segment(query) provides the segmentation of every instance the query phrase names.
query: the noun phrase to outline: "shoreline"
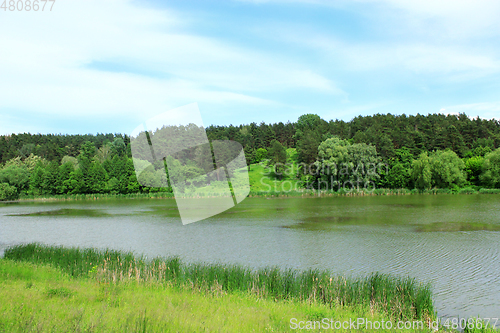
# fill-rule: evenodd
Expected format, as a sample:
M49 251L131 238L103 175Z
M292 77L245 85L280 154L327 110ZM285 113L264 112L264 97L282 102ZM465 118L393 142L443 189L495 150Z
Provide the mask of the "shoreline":
M372 191L361 190L357 191L305 190L301 191L252 191L246 196L250 198L255 197L269 198L274 197L291 198L336 197L356 197L363 196L424 195L440 195L444 194L455 195L492 194L500 194L500 189L490 189L484 188L478 189L468 188L464 188L457 191L448 189L411 190L407 189L376 189ZM35 197L32 196L24 197L14 200L0 201L0 203L34 202L47 201L67 201L90 200L117 199L175 199L174 193L165 192L154 192L152 193L116 194L103 194L99 193L91 194L72 194L39 196ZM202 198L205 196L194 196L189 198ZM208 195L205 197L213 197Z
M122 331L140 327L141 331L192 330L220 329L224 327L225 331L264 331L264 327L280 331L294 331L293 325L299 321L305 326L323 322L323 318L339 321L356 321L360 318L374 322L422 322L422 328L406 328L404 332L460 332L454 329L446 329L434 309L430 284L424 285L412 279L374 273L366 277L350 278L329 275L328 271L312 270L284 270L272 267L252 270L243 266L225 264L185 263L177 257L149 259L118 251L31 244L12 246L6 250L8 256L0 259L0 285L6 286L0 294L11 301L0 304L0 309L5 315L0 321L0 330L20 326L53 331L66 331L77 328L83 331L90 328L94 331ZM360 329L371 332L394 332L387 325L385 329ZM466 329L465 332L497 332L491 328L486 329ZM312 326L306 331L321 332L326 327ZM468 322L477 324L479 319L469 317ZM52 309L48 312L42 310L48 306ZM176 322L168 318L179 318ZM218 314L222 307L223 315Z
M177 256L171 257L149 258L129 252L105 249L70 247L47 245L35 243L10 246L5 250L2 260L40 265L49 265L74 278L92 279L104 284L117 285L129 283L147 284L151 283L185 287L189 289L210 291L215 289L225 293L239 292L277 301L298 301L326 305L331 307L356 306L367 307L395 319L414 320L434 320L436 315L433 304L430 284L423 284L409 277L401 277L375 272L366 276L352 277L332 274L328 270L310 269L306 270L284 269L277 267L251 268L235 264L213 263L186 263Z

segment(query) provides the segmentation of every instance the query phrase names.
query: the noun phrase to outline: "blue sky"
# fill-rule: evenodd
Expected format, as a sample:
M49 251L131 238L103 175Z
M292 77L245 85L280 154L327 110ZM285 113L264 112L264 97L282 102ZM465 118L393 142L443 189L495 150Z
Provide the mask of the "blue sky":
M470 117L500 118L500 2L491 0L433 0L348 0L326 1L319 0L179 1L74 0L56 2L51 12L12 12L0 10L0 134L24 132L41 133L130 133L137 125L162 112L194 102L198 104L205 125L214 124L220 125L286 121L294 121L302 114L315 113L326 119L351 119L356 116L383 113L402 114L453 113L466 112Z

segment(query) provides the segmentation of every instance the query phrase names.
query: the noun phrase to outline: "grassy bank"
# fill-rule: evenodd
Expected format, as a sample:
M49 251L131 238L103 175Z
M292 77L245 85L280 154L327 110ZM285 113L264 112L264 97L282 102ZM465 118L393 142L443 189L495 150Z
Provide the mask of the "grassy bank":
M350 279L339 276L332 276L328 271L310 270L306 271L288 270L281 270L277 268L267 268L256 270L234 265L212 264L185 264L177 258L147 260L146 258L137 258L133 254L108 250L84 249L47 246L36 244L27 244L9 248L5 252L5 259L28 262L35 264L48 264L61 270L72 277L90 277L102 283L118 283L132 281L140 283L166 283L173 286L185 286L199 290L219 290L223 292L241 292L272 300L287 300L323 304L333 307L340 306L355 306L368 307L397 319L414 319L431 320L434 315L430 286L420 284L409 278L399 278L378 274L374 274L366 278Z
M500 194L500 189L478 189L466 188L457 190L445 189L414 190L404 189L377 189L370 191L362 189L349 191L341 189L339 191L325 190L312 190L308 189L296 190L288 190L288 185L280 184L275 192L273 185L273 190L269 191L251 189L248 197L315 197L319 196L324 197L375 196L385 195L389 196L396 195L414 195L421 194L428 195L451 194ZM122 198L127 199L137 198L138 199L173 199L175 194L166 192L154 192L150 193L116 194L72 194L56 195L22 196L18 201L58 201L89 200L118 199Z
M177 258L149 260L121 252L58 247L29 244L12 247L6 250L4 259L0 259L0 299L9 301L0 302L0 332L171 332L197 332L208 331L231 332L291 332L292 317L306 325L318 325L311 332L325 331L318 326L323 318L340 322L365 318L373 322L407 320L420 320L425 323L424 329L404 329L405 332L433 332L426 324L435 319L429 286L421 285L410 279L403 279L377 274L364 278L352 279L330 276L328 272L283 270L273 268L253 270L238 266L215 264L185 264ZM387 329L362 330L364 331L389 332L395 330ZM341 329L334 331L348 332L352 329ZM473 332L495 332L489 329Z
M331 318L337 321L348 321L352 318L367 318L373 321L387 319L387 317L363 307L351 307L333 308L323 304L292 301L276 301L245 293L224 293L219 290L204 291L181 286L153 283L122 283L116 284L99 282L91 278L72 278L58 269L45 265L0 259L0 332L198 332L290 332L290 319L295 318L301 321L316 321L322 318ZM307 331L320 332L319 328ZM376 330L384 332L389 330Z
M173 193L163 192L153 192L149 193L141 193L119 194L102 193L86 194L72 194L50 195L51 194L43 195L23 195L17 200L24 201L54 201L77 200L92 200L126 198L135 198L142 199L140 198L151 199L173 199L174 197Z

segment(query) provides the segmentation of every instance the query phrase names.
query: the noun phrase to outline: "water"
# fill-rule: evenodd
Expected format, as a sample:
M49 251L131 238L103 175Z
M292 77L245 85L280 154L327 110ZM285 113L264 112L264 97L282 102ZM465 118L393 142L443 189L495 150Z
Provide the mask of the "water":
M495 195L413 195L403 196L301 198L247 198L241 204L226 212L201 222L183 226L177 212L175 201L171 199L155 200L130 199L87 201L0 203L0 253L8 246L28 242L37 242L70 246L109 248L128 250L151 257L177 255L187 261L237 263L254 267L277 265L283 267L328 269L335 273L353 276L366 275L376 271L415 278L425 283L430 282L433 286L435 304L440 317L500 317L500 230L500 197Z

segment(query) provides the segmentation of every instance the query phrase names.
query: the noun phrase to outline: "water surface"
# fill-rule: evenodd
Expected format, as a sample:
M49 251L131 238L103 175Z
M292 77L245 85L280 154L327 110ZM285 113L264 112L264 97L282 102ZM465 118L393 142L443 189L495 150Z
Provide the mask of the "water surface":
M500 317L500 224L500 195L412 195L402 196L300 198L247 198L239 205L228 211L203 221L183 226L178 215L175 201L171 199L130 199L87 201L0 203L0 252L8 246L28 242L37 242L70 246L109 248L128 250L151 257L177 255L187 261L228 262L257 267L276 265L283 267L328 269L335 273L354 276L370 274L375 271L416 278L420 281L433 283L435 303L440 316L463 317L475 316L488 317Z

